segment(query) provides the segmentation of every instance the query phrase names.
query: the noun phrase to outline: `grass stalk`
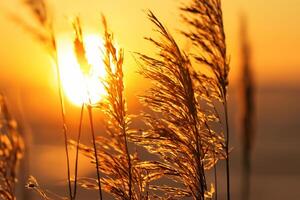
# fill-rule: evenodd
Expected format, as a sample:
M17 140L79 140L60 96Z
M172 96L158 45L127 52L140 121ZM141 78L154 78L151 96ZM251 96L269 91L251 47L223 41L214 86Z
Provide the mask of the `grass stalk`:
M128 181L129 195L129 199L131 200L132 198L132 168L130 155L128 147L128 143L126 133L126 128L124 120L122 124L123 128L122 126L122 131L123 133L125 146L127 159L128 167Z
M73 198L74 200L76 199L77 187L78 168L78 161L79 149L79 145L81 136L82 128L83 117L84 107L84 102L81 107L80 116L79 126L78 130L78 134L76 144L76 151L75 166L75 170L74 185Z
M17 20L23 28L29 32L45 46L53 60L55 65L57 76L58 90L60 107L61 111L64 140L65 150L67 162L67 176L68 182L69 198L72 200L72 187L70 175L70 165L68 145L68 139L66 118L66 114L64 104L62 86L58 59L56 42L53 25L53 20L49 9L45 0L33 0L31 1L24 1L24 3L30 10L36 22L39 24L41 31L34 28L28 23L27 23L21 19Z
M97 152L95 137L94 127L92 111L92 106L90 105L87 106L89 117L90 126L91 130L93 143L94 153L96 165L97 178L99 194L99 199L102 200L102 192L100 179L101 180L100 176L99 167Z
M217 162L214 166L214 175L215 189L215 200L218 200L218 183L217 168ZM215 160L215 156L214 154L214 158Z
M67 129L65 109L64 105L63 94L61 84L61 79L59 66L57 58L57 51L55 51L55 58L54 58L56 67L58 86L58 90L60 103L62 119L63 129L64 139L65 151L67 162L67 174L68 182L69 196L70 200L73 200L72 193L72 188L70 174L70 163L68 147L68 140ZM53 37L52 36L52 40L55 41Z
M225 147L226 155L226 176L227 194L227 200L230 200L230 168L229 151L229 136L230 138L229 129L228 111L228 107L227 98L225 94L224 99L224 105L223 103L224 109L225 120L226 132L226 143Z
M79 17L76 17L74 21L73 22L73 27L75 32L74 47L75 54L83 74L88 74L90 69L90 66L86 57L86 54L84 45L83 40L83 36L81 24ZM96 166L97 178L98 184L99 196L100 200L102 200L101 177L100 179L99 165L97 153L96 140L95 135L93 118L92 111L92 103L91 98L89 98L89 102L86 105L88 111L90 126L92 137L94 154L95 158ZM87 83L85 81L86 93L87 91L86 96L90 97L90 93L89 92ZM81 122L79 123L82 123L84 104L82 105L81 114ZM76 154L78 155L79 147L79 139L81 138L78 138L77 143L77 150ZM77 174L76 175L76 179L78 179L77 178ZM76 185L78 181L76 180ZM78 156L76 159L78 160ZM77 162L76 160L76 164L77 166ZM77 136L80 137L80 135ZM76 187L78 186L73 186Z

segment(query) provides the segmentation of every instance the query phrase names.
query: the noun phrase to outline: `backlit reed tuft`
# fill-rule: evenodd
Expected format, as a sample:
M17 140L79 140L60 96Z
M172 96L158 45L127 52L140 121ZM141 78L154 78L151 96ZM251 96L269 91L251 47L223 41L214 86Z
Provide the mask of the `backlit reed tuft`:
M82 29L80 20L79 16L78 18L77 16L73 22L73 28L75 32L74 46L74 50L77 60L77 61L80 66L82 73L85 75L89 74L90 70L90 66L86 57L86 51L84 45Z
M151 188L164 191L165 195L162 199L169 198L167 199L190 197L199 200L212 198L213 188L209 191L206 178L206 171L216 164L218 159L223 158L224 154L222 145L224 140L222 134L211 129L210 124L218 121L218 118L214 111L213 105L206 99L209 92L204 86L209 83L204 78L200 86L196 82L202 80L202 76L195 76L197 73L193 68L192 64L187 54L180 49L175 40L151 11L147 14L150 20L154 25L160 37L160 41L150 38L145 38L149 41L156 47L157 51L156 57L152 57L144 54L139 54L141 68L139 73L152 82L152 87L148 90L146 95L141 97L141 101L147 108L151 110L151 114L145 113L144 120L147 127L141 135L136 135L135 141L149 150L149 152L158 155L162 161L152 162L159 170L158 175L169 178L179 184L179 186L156 185Z
M184 21L188 24L190 29L187 31L183 31L183 34L192 41L196 51L194 57L200 65L198 68L200 70L205 68L209 69L213 82L212 86L216 89L218 98L223 105L224 110L226 139L225 143L226 157L226 170L227 192L227 199L230 200L230 185L229 150L229 141L230 137L229 134L228 111L227 99L228 87L229 62L227 58L227 52L223 19L223 14L221 4L221 0L192 0L192 4L182 7Z
M7 200L16 200L15 192L15 188L17 180L17 175L19 164L24 152L24 145L23 140L18 130L17 124L15 120L11 116L8 110L7 104L6 103L5 98L1 93L0 98L0 199Z
M17 19L20 25L26 30L43 45L45 46L53 61L56 69L58 86L58 91L61 110L62 120L62 126L64 137L64 141L65 149L67 164L67 176L68 182L69 198L72 199L72 187L71 183L69 158L68 141L68 133L66 121L66 114L64 104L63 94L60 74L60 70L58 62L57 49L55 34L54 32L53 19L50 12L45 0L25 0L24 2L31 12L34 20L37 24L37 28L32 24L19 19Z

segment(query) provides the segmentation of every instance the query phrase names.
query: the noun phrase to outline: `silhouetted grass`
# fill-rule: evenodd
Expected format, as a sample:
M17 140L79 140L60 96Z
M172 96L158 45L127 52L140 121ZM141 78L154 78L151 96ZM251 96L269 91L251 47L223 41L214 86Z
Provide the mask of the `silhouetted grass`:
M223 14L221 4L221 0L192 0L192 3L181 8L183 12L183 18L189 26L190 30L186 31L183 31L183 34L192 41L196 50L194 57L199 64L199 70L206 68L210 70L213 80L213 88L217 89L218 98L222 104L224 109L225 125L226 138L225 142L226 158L226 168L227 190L227 200L230 200L230 178L229 155L229 143L230 139L228 118L228 110L227 95L229 67L229 62L227 58L227 54L226 41L223 20Z
M151 88L140 99L143 104L149 111L138 116L145 124L145 129L131 126L131 117L127 112L127 105L124 93L124 81L123 66L124 56L123 49L116 48L112 33L109 32L106 21L103 16L104 38L104 48L103 55L99 55L103 60L107 76L103 80L99 77L105 88L107 94L101 103L97 104L90 102L82 104L77 140L68 140L68 136L61 81L57 57L57 49L52 19L44 0L27 0L26 2L39 26L39 30L23 22L20 24L45 45L56 64L58 81L58 89L61 107L62 121L67 163L69 199L76 200L77 184L84 188L99 190L99 199L102 199L102 189L117 199L128 200L155 199L180 199L188 197L197 200L212 199L215 191L214 186L207 183L207 171L214 167L215 175L215 187L217 187L217 172L216 165L219 159L226 159L227 200L230 200L229 145L229 130L227 96L229 65L227 57L221 0L193 0L191 4L182 8L184 18L190 29L182 33L192 41L196 50L193 56L197 62L193 62L192 57L181 49L176 40L152 12L148 11L148 16L158 33L159 39L145 38L153 44L157 51L155 56L138 53L140 69L139 73L152 82ZM90 75L90 66L87 60L80 21L77 17L73 24L75 33L74 50L78 62L84 75ZM96 166L97 178L78 177L79 151L90 159ZM92 146L80 143L84 108L88 110L92 139ZM104 113L107 136L96 136L94 125L93 115L97 110ZM43 199L66 199L41 188L34 177L30 177L27 187L36 190ZM74 189L72 189L68 143L76 148ZM156 160L140 160L138 153L130 150L129 146L136 147L137 145L146 148L150 154L158 156ZM214 126L219 125L222 120L216 108L221 103L224 109L225 124L221 131ZM171 184L160 184L165 179L171 180ZM209 73L204 73L205 69L209 69ZM223 132L227 133L225 138Z
M223 145L224 139L222 134L217 132L210 127L209 124L219 121L214 108L209 99L211 91L207 90L206 85L210 85L209 79L195 71L189 58L186 53L181 50L175 40L153 13L149 11L148 16L155 27L160 37L160 41L150 38L145 38L149 41L154 44L157 50L157 57L151 57L144 54L138 54L140 58L141 74L153 83L151 89L147 91L147 95L141 97L142 103L154 113L150 114L145 114L144 118L147 128L141 136L137 135L136 142L148 149L150 153L159 155L163 162L155 162L158 168L160 167L162 176L165 175L175 181L182 184L184 187L167 186L157 185L156 188L165 191L166 198L176 198L191 197L194 199L201 199L212 198L212 193L208 190L205 171L214 166L218 159L224 158Z

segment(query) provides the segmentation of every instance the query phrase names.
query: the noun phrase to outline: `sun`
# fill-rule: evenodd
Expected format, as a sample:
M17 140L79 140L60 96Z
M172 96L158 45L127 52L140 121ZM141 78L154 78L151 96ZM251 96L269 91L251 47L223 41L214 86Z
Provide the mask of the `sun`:
M75 56L72 41L68 41L66 38L62 38L58 43L58 57L61 79L62 87L67 98L74 104L79 106L85 103L90 103L94 104L100 102L106 94L105 88L100 80L105 78L106 74L101 55L103 54L101 48L103 48L103 41L99 36L95 35L88 35L84 37L84 41L86 52L86 56L89 63L91 67L90 71L87 75L83 74Z

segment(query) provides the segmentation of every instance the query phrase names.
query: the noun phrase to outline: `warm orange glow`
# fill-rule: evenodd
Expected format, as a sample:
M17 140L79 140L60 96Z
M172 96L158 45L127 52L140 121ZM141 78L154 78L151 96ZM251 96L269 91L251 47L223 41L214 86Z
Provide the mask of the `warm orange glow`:
M74 54L73 45L71 41L62 40L59 44L58 49L58 57L63 89L66 95L70 101L76 105L82 105L82 103L91 103L93 104L98 102L102 99L105 94L105 89L101 82L101 79L105 78L105 69L103 65L102 54L101 49L103 45L101 38L95 35L89 35L84 38L87 59L91 67L89 74L85 75L82 72Z

